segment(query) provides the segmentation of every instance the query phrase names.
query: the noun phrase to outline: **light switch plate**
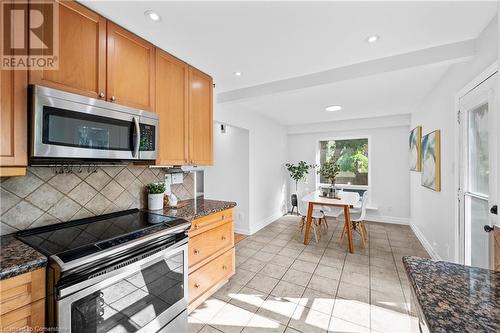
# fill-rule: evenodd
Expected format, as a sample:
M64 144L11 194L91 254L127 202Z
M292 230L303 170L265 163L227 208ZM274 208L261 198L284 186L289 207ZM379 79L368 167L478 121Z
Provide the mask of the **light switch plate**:
M172 174L172 184L182 184L183 182L183 173L176 173Z

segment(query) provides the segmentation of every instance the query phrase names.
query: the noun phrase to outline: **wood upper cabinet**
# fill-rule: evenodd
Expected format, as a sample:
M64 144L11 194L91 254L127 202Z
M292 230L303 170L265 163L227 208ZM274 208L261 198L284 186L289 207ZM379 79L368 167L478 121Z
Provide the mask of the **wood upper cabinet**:
M106 19L76 2L70 1L54 1L58 4L59 14L59 65L58 70L42 70L30 72L30 83L43 85L95 98L105 98L106 94Z
M2 70L0 73L0 159L0 176L20 176L25 175L28 155L27 148L28 129L27 118L27 72L22 70Z
M144 110L154 111L155 75L155 47L151 44L126 30L113 23L108 21L107 26L107 91L108 101L110 101Z
M213 131L212 96L213 83L211 77L194 68L190 67L189 70L189 156L190 164L195 165L209 165L213 164Z
M159 117L160 124L158 157L156 161L156 165L183 165L188 164L188 114L187 110L188 100L188 65L165 52L158 49L156 51L156 84L155 91L156 99L155 110Z

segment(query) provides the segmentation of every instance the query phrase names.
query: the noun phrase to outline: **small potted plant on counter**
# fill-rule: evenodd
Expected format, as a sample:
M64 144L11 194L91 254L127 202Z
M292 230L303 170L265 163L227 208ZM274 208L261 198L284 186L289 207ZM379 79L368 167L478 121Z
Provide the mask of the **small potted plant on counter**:
M163 182L158 182L154 183L151 183L146 185L146 189L148 193L148 209L151 210L156 210L163 209L164 201L165 183Z

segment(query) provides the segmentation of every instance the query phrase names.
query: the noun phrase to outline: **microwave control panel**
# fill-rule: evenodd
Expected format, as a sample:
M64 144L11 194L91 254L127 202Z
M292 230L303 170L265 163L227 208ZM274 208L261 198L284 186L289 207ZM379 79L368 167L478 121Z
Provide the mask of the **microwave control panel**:
M154 151L155 149L155 126L146 124L140 124L141 137L140 138L140 151Z

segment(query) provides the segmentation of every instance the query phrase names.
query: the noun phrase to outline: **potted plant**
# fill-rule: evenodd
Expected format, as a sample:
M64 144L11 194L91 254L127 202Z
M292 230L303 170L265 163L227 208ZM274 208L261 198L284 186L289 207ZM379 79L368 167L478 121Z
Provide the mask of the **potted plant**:
M301 181L305 181L307 175L308 175L311 168L315 168L313 164L308 164L304 161L299 161L297 165L289 163L285 164L286 167L292 179L295 180L296 189L295 193L298 189L298 182Z
M331 196L335 196L334 190L335 186L335 180L338 175L340 172L340 167L338 163L338 159L333 156L323 163L318 171L318 172L324 179L328 180L331 184L330 194Z
M163 209L164 200L165 184L164 182L158 182L154 183L150 183L146 185L146 189L148 193L148 209L152 210L156 210Z

